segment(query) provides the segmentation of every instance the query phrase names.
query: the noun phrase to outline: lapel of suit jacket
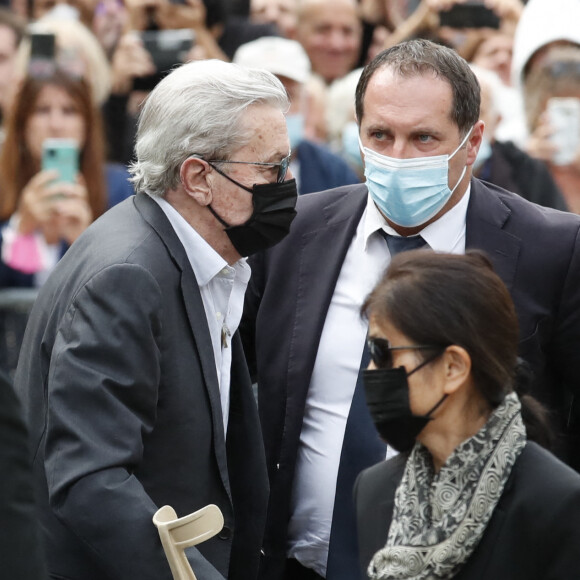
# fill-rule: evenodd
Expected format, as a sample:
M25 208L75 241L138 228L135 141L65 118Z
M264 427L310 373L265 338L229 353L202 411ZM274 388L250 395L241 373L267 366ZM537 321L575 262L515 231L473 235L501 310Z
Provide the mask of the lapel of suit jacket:
M467 212L466 225L466 249L479 249L485 251L492 262L496 272L507 287L511 289L515 275L521 244L521 239L503 229L511 214L511 209L505 205L496 192L486 187L483 183L476 179L471 180L471 193Z
M197 349L197 352L204 377L212 412L213 432L218 466L224 486L231 500L231 494L228 475L226 450L219 387L210 332L203 303L196 278L188 258L181 242L163 211L155 201L146 194L140 193L135 196L136 206L144 218L157 233L164 243L174 262L181 272L181 288L185 306Z
M322 209L319 224L314 228L304 232L299 240L299 261L298 280L292 341L289 355L287 396L288 400L287 412L298 407L302 413L318 349L319 342L332 296L343 262L360 220L366 206L367 191L365 186L358 186L343 193L339 193Z

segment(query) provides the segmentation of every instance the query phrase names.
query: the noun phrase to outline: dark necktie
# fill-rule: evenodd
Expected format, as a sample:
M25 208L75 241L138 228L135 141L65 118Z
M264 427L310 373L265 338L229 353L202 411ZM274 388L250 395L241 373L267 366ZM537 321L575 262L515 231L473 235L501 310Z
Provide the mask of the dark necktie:
M356 517L353 500L353 489L356 478L361 471L385 459L387 446L381 441L375 428L366 404L362 371L367 368L370 358L365 339L365 343L358 377L347 421L340 460L329 545L326 580L355 580L361 577L356 524ZM426 242L421 236L407 237L392 236L380 229L380 233L386 239L391 255L427 246Z
M382 234L385 239L392 257L402 252L428 247L427 243L421 235L409 237L397 236L389 234L380 229L381 236Z

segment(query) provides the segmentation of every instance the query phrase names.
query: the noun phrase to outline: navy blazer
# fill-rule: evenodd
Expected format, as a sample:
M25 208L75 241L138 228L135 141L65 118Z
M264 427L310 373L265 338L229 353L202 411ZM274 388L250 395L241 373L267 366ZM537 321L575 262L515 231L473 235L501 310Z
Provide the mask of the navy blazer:
M456 580L578 580L580 574L580 476L545 450L529 441L515 463L503 492L479 544L471 556L455 576ZM366 572L373 555L386 544L393 513L395 493L403 475L407 455L400 455L389 461L382 462L362 472L355 485L355 497L362 578L368 578Z
M360 183L360 179L350 167L346 161L325 146L304 139L297 147L297 158L299 165L300 195L311 193L342 186Z
M232 339L231 398L227 442L224 433L218 380L205 310L195 276L181 242L157 202L141 193L116 206L90 226L71 247L41 290L30 315L15 380L28 415L34 454L34 469L41 505L41 518L50 574L70 580L170 580L171 575L152 517L158 508L169 503L181 517L213 502L222 510L226 525L220 534L187 552L198 578L246 580L257 575L267 502L268 487L257 411L239 337Z
M259 410L265 442L271 493L265 546L264 579L279 578L284 564L292 485L306 398L326 315L343 261L367 203L367 188L362 184L299 197L298 213L288 237L275 247L251 259L253 276L248 290L243 329L244 347L253 373L259 384ZM536 374L533 392L559 414L563 423L570 410L571 393L579 393L580 382L580 217L538 206L495 186L473 179L466 223L466 246L486 251L514 299L520 324L520 353L532 366ZM576 443L574 460L578 461L580 443Z

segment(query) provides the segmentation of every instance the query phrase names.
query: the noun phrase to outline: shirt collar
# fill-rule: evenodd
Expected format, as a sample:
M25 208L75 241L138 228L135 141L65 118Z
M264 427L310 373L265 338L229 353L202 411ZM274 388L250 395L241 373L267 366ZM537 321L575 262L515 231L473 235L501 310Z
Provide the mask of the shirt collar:
M241 259L232 267L211 247L172 205L163 198L158 196L151 196L164 212L185 249L189 261L195 274L199 286L204 286L224 270L229 272L233 269L243 282L249 281L250 275L250 269L245 258Z
M438 219L423 229L420 234L434 251L441 252L452 252L460 238L464 236L467 210L469 202L471 187L470 182L465 193L457 204ZM373 201L369 192L364 218L364 229L365 249L366 251L369 237L382 228L386 233L396 236L400 235L389 225Z

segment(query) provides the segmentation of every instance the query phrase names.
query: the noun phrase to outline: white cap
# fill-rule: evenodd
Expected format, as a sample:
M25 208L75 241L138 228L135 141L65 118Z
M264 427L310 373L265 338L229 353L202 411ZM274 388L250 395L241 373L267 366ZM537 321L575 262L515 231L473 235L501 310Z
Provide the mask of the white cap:
M535 52L544 46L556 41L566 41L576 44L580 44L580 0L530 0L525 6L517 25L514 38L512 65L512 83L517 88L521 88L523 81L523 72L526 65Z
M309 79L311 68L309 58L299 42L279 37L263 37L244 44L239 47L234 55L233 62L244 67L264 69L277 76L282 76L303 84Z

